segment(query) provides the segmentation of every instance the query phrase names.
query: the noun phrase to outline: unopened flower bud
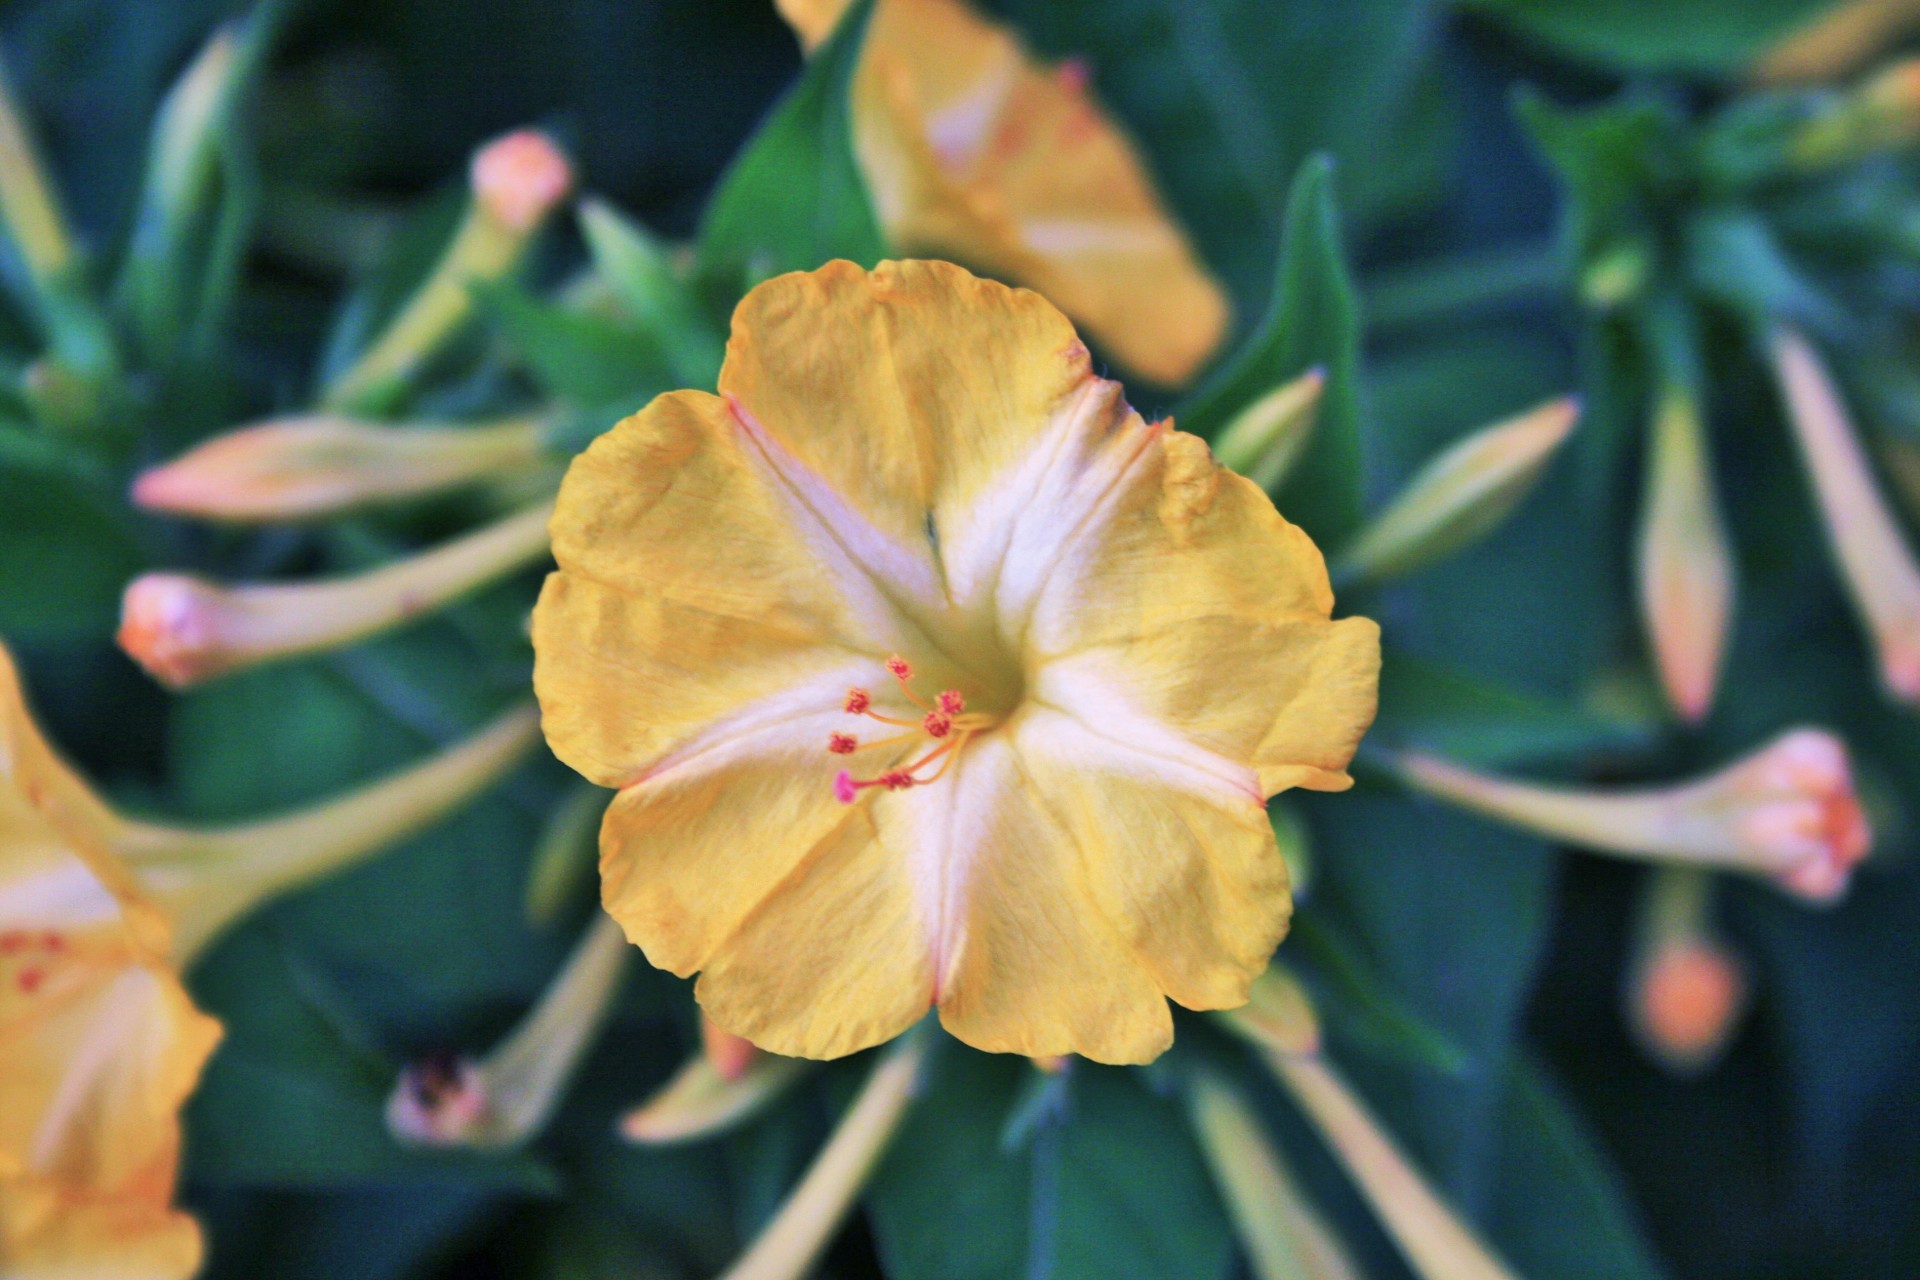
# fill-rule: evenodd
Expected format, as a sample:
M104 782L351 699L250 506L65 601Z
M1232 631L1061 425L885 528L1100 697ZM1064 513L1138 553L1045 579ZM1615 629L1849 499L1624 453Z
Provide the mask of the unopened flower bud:
M1301 455L1311 434L1325 386L1325 371L1315 368L1263 394L1233 417L1215 440L1213 450L1221 464L1244 475L1269 491L1278 486Z
M1321 1035L1318 1017L1306 992L1295 977L1279 963L1274 963L1252 983L1246 1005L1216 1015L1230 1030L1269 1051L1289 1053L1314 1053L1320 1050Z
M1570 434L1579 414L1578 401L1570 397L1553 400L1514 418L1470 434L1431 460L1339 559L1333 570L1336 579L1349 582L1400 577L1455 553L1503 521L1535 483L1549 459Z
M1848 592L1877 649L1883 686L1896 698L1920 703L1920 570L1872 476L1871 469L1832 381L1809 343L1792 330L1780 330L1772 343L1775 367L1788 407L1788 416L1813 485L1824 524Z
M390 1131L403 1140L422 1145L501 1149L521 1145L538 1135L559 1104L565 1090L611 1008L630 948L619 926L608 916L597 916L561 972L527 1016L499 1046L479 1061L434 1059L405 1071L388 1099L387 1118Z
M619 1120L619 1132L629 1141L644 1145L667 1145L703 1140L722 1134L756 1117L813 1066L810 1061L757 1052L733 1078L723 1077L705 1052L692 1056L666 1085Z
M573 185L573 169L567 157L544 132L523 128L495 140L477 151L471 165L471 183L477 202L490 216L517 234L527 235L566 197Z
M541 418L514 417L480 425L398 428L331 414L313 414L267 421L214 437L171 462L140 474L132 489L133 502L143 508L199 518L232 521L291 521L332 515L374 502L427 495L536 464L542 454Z
M737 1081L751 1066L761 1052L751 1041L727 1031L702 1013L700 1020L702 1049L707 1061L721 1079L730 1082Z
M1628 1024L1647 1053L1676 1074L1696 1075L1717 1061L1747 1005L1748 985L1744 965L1721 939L1710 918L1712 876L1696 868L1662 867L1649 878L1635 927L1627 972L1626 1007Z
M1920 23L1920 7L1911 0L1845 0L1841 3L1818 7L1807 21L1791 30L1755 62L1752 74L1756 81L1769 84L1831 82L1863 66Z
M1768 878L1791 893L1813 902L1831 902L1843 895L1853 868L1867 855L1872 838L1854 787L1844 745L1828 732L1804 728L1787 732L1759 751L1697 781L1664 788L1605 790L1541 787L1480 774L1431 756L1412 754L1397 759L1401 778L1419 790L1550 838L1628 857L1742 871Z
M1734 565L1713 484L1704 429L1691 393L1676 385L1667 388L1657 405L1652 428L1638 542L1638 580L1641 611L1668 699L1685 721L1703 719L1712 703L1731 622L1734 591Z
M155 572L136 579L126 590L117 640L123 649L161 682L179 689L217 676L270 661L341 647L424 615L477 588L527 566L546 554L550 503L524 511L431 550L364 573L306 583L227 586L185 575Z

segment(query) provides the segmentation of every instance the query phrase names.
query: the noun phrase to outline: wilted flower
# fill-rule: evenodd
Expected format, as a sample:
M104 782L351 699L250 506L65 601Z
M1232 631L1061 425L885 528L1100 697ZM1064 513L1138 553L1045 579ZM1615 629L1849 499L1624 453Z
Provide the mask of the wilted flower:
M1286 926L1288 889L1263 801L1291 785L1334 791L1374 711L1379 632L1367 619L1328 620L1333 602L1320 555L1253 484L1215 465L1202 442L1134 414L1051 304L941 263L886 263L870 274L844 262L766 282L739 305L718 395L677 391L620 424L572 464L552 526L558 563L535 612L536 686L555 751L596 783L621 788L602 829L603 901L657 966L701 977L696 995L717 1024L779 1054L834 1057L895 1037L937 1004L946 1027L976 1048L1125 1062L1152 1059L1172 1038L1166 996L1197 1009L1239 1004Z
M1804 728L1787 732L1759 751L1697 781L1664 788L1604 790L1541 787L1480 774L1431 756L1410 754L1397 758L1399 774L1416 788L1484 814L1583 847L1635 857L1747 872L1770 878L1792 893L1816 902L1832 902L1844 893L1853 867L1866 856L1872 839L1853 785L1845 746L1828 732Z
M1163 207L1140 156L1092 97L1085 67L1072 61L1051 69L1036 62L1010 31L975 14L960 0L879 0L871 20L854 99L855 145L881 221L894 245L903 252L959 259L1038 290L1069 314L1131 370L1160 382L1183 382L1212 354L1227 330L1228 303ZM777 0L780 9L810 49L828 37L849 0Z

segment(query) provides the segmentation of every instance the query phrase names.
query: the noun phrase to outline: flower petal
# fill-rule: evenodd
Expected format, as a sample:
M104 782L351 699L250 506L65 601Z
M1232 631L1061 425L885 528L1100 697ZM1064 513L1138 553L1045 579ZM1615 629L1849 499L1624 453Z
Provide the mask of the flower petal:
M1366 618L1329 622L1332 597L1322 557L1304 533L1281 518L1257 486L1217 465L1196 437L1165 431L1102 500L1102 509L1048 560L1045 580L1037 584L1028 641L1046 673L1060 667L1059 679L1089 678L1120 690L1133 705L1211 750L1256 769L1264 795L1292 786L1335 791L1351 785L1344 768L1375 713L1379 628Z
M184 1280L199 1270L202 1254L201 1233L191 1217L168 1207L166 1200L137 1196L90 1196L48 1178L0 1176L0 1256L9 1280Z
M956 259L1037 289L1072 316L1129 368L1160 382L1183 382L1213 353L1227 329L1228 303L1162 205L1141 156L1092 96L1079 64L1050 68L1030 57L1010 29L982 18L958 0L881 0L869 29L855 104L857 147L883 223L902 250ZM779 8L810 48L826 37L846 7L846 0L779 0Z

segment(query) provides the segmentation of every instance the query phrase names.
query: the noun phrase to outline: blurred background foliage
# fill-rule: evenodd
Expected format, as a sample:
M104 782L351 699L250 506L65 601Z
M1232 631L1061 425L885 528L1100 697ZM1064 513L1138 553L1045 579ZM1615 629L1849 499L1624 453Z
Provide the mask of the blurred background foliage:
M1643 182L1651 146L1689 147L1767 47L1823 7L1809 0L997 0L1040 52L1088 58L1098 91L1142 143L1167 197L1233 295L1242 333L1257 330L1289 231L1286 306L1329 318L1276 362L1330 372L1324 438L1352 448L1290 513L1326 540L1468 429L1569 389L1586 397L1581 444L1492 538L1407 581L1343 597L1342 609L1381 617L1393 644L1378 736L1483 763L1593 778L1669 777L1720 763L1788 724L1828 723L1850 736L1883 837L1846 904L1817 914L1762 886L1726 885L1724 926L1756 968L1757 1003L1716 1070L1682 1080L1653 1067L1628 1040L1618 999L1640 871L1577 856L1387 788L1305 800L1316 882L1290 953L1317 986L1340 1059L1439 1185L1528 1277L1902 1277L1920 1272L1920 893L1907 808L1920 783L1912 714L1884 701L1838 588L1763 369L1711 287L1698 292L1721 486L1744 580L1739 620L1717 710L1697 731L1662 727L1630 600L1633 441L1646 415L1647 378L1577 297L1600 188ZM215 332L167 344L96 437L50 449L27 392L0 395L0 618L56 739L125 800L198 818L232 818L327 794L460 735L525 689L527 579L500 585L386 639L167 697L112 646L121 588L137 571L166 565L249 579L361 567L464 526L503 501L484 492L333 524L248 535L133 514L121 499L128 476L223 427L298 406L422 274L456 213L462 172L476 142L530 122L562 139L592 191L670 239L691 237L717 179L800 69L795 43L766 0L313 0L285 8L263 80L234 120L227 200L245 199L255 232ZM857 1079L839 1068L750 1126L702 1147L637 1150L614 1137L612 1118L667 1078L698 1042L685 984L639 967L553 1130L517 1155L427 1153L394 1144L381 1113L399 1066L426 1053L491 1044L544 988L592 906L584 887L552 926L528 922L527 855L567 779L544 761L424 838L249 920L194 972L194 993L229 1033L190 1109L186 1198L209 1226L213 1277L659 1277L718 1273L789 1188ZM1180 1062L1228 1056L1225 1041L1191 1020L1167 1065L1038 1077L1025 1062L947 1051L827 1270L845 1277L1220 1277L1244 1265L1173 1093ZM15 0L0 10L0 44L83 240L108 265L139 225L149 129L164 94L233 5L215 0ZM445 416L558 394L590 433L673 381L659 354L511 290L488 301L491 323L410 408ZM1753 306L1877 340L1920 298L1912 253L1879 257L1871 289L1743 259L1722 277L1783 290ZM1371 1277L1405 1275L1404 1264L1276 1092L1262 1105ZM1568 111L1653 112L1656 138L1569 154L1515 108L1522 85ZM585 252L565 219L529 273L543 289L572 276ZM1897 386L1883 394L1876 429L1920 431ZM1684 183L1647 217L1685 222L1706 207ZM1781 230L1792 212L1740 195L1725 207ZM32 350L19 313L0 316L8 351Z

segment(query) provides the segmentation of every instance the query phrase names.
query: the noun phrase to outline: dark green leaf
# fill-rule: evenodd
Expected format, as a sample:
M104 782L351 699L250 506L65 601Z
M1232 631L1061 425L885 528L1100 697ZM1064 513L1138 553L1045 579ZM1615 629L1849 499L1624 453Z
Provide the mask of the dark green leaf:
M1389 648L1385 651L1381 681L1380 714L1369 740L1399 747L1424 749L1483 766L1507 766L1573 757L1598 750L1618 750L1645 744L1657 731L1653 722L1625 720L1484 681L1463 672Z
M1771 45L1829 5L1831 0L1642 0L1463 0L1463 4L1494 16L1563 53L1592 62L1607 69L1629 71L1672 70L1705 73L1737 72Z
M753 284L780 272L812 269L839 257L871 267L886 254L886 245L855 157L850 98L872 0L862 0L848 8L833 36L813 55L802 75L726 173L707 208L699 240L699 274L710 304L722 313Z
M1358 390L1360 323L1356 294L1345 259L1333 196L1331 161L1319 156L1302 166L1289 196L1269 310L1260 327L1227 365L1175 413L1182 428L1211 438L1257 397L1313 368L1322 368L1327 380L1312 436L1276 498L1283 513L1325 544L1350 534L1361 518L1363 467Z
M567 403L605 410L608 423L635 410L655 395L676 386L676 375L657 337L605 316L545 303L514 284L492 284L477 291L510 347L528 366L547 392Z
M110 635L118 619L120 596L127 582L148 565L123 509L115 509L105 478L61 452L43 438L15 428L0 426L0 634L19 639L47 640Z

